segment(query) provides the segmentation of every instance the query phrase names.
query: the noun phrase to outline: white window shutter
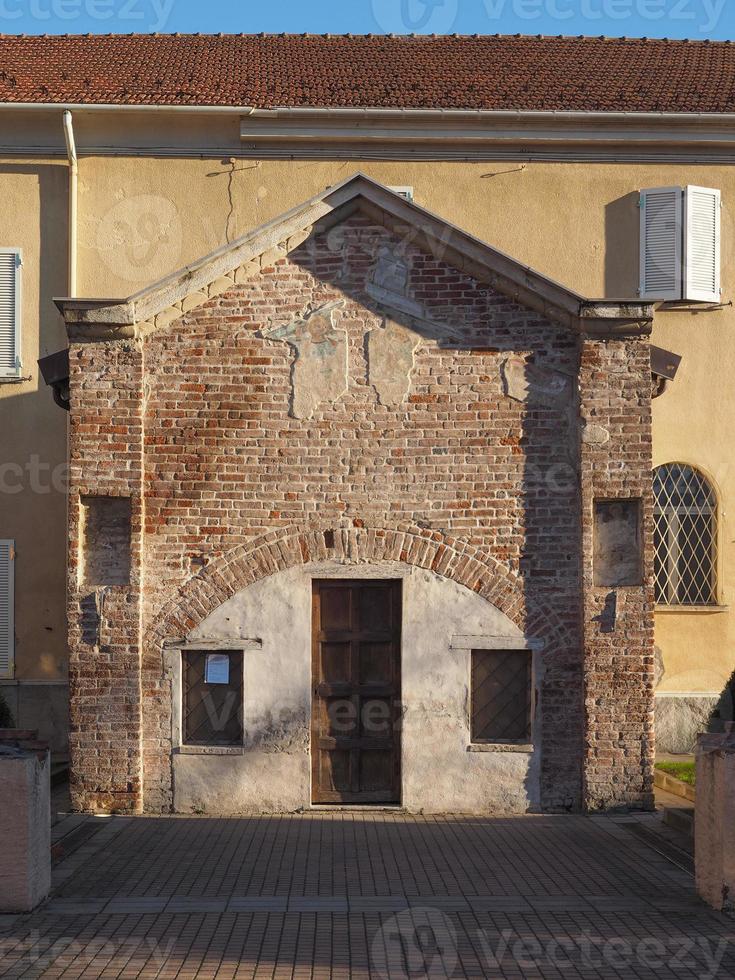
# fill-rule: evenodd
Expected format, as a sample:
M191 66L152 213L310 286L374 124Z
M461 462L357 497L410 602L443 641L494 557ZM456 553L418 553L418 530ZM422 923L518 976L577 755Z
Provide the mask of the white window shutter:
M640 212L641 216L640 253L640 297L653 300L678 300L682 298L683 197L681 187L667 187L641 191Z
M20 356L20 279L21 255L18 249L0 248L0 378L19 378L21 365Z
M0 678L12 678L14 674L14 649L15 643L14 632L14 577L15 549L13 540L0 540Z
M720 302L721 288L720 242L721 238L721 194L719 190L695 186L685 188L684 220L684 299L693 301Z

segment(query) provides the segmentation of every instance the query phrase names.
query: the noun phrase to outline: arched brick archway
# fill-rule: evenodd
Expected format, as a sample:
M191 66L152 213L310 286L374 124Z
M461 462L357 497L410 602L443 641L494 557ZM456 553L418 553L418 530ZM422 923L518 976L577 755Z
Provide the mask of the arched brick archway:
M399 563L428 569L476 593L505 614L527 636L542 640L546 677L557 660L562 674L570 672L570 652L576 649L577 672L582 676L578 642L554 610L526 595L523 581L498 560L463 540L413 526L395 528L367 527L357 522L351 526L289 527L273 530L227 553L184 584L144 632L142 682L144 808L154 811L168 810L171 805L171 689L162 673L162 650L164 643L183 639L223 603L258 580L299 565L330 560L359 563ZM555 718L569 728L569 705L560 703L576 696L574 683L565 693L561 674L555 682L555 710L544 715L543 730L557 736ZM555 760L554 771L557 777L565 767L561 759Z
M146 631L144 644L149 650L167 639L186 635L225 601L249 585L264 577L300 564L328 560L362 562L400 562L429 569L476 592L503 612L521 629L532 635L544 635L548 642L569 643L568 630L551 609L527 601L522 580L496 559L461 539L446 537L439 532L409 526L391 529L358 525L344 527L289 527L273 530L229 552L186 583L163 609Z

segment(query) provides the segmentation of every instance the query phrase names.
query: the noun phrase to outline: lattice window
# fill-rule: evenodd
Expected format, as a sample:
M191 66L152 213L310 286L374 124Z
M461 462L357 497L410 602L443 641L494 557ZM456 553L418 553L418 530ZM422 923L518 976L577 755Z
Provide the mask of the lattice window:
M531 652L523 650L502 651L498 650L473 650L471 656L471 738L473 742L528 742L531 736L532 697Z
M243 656L241 651L220 651L215 653L203 651L183 651L183 742L190 745L221 746L241 745L243 740ZM210 662L213 657L217 658L216 673Z
M691 466L672 462L654 470L654 505L655 585L656 600L659 604L704 606L717 604L718 507L715 492L705 476Z

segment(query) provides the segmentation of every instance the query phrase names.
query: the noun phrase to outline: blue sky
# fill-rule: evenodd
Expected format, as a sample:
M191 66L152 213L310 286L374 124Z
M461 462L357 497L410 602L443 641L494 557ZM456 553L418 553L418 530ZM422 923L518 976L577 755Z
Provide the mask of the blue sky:
M404 33L493 33L614 35L724 39L735 38L735 0L340 0L239 0L25 0L0 0L0 33L210 32Z

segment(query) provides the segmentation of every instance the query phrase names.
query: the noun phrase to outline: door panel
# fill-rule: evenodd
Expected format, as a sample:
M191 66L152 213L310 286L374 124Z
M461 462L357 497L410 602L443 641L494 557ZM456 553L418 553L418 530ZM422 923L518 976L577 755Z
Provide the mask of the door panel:
M400 801L400 731L401 709L400 670L401 582L396 580L330 580L313 582L312 798L316 803L391 803Z

